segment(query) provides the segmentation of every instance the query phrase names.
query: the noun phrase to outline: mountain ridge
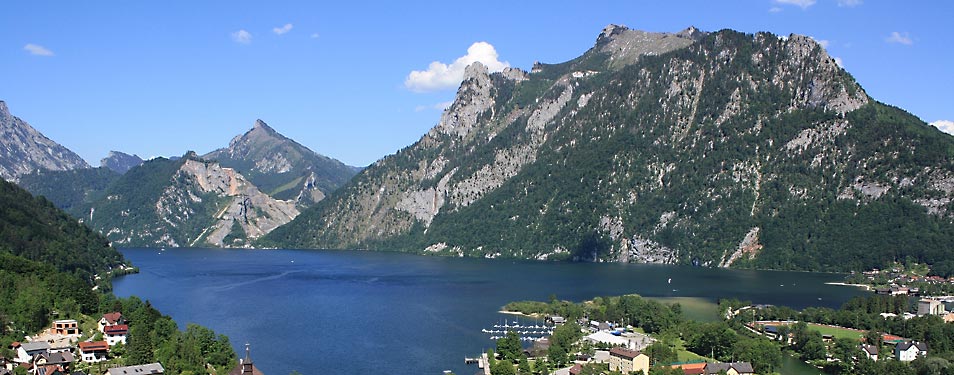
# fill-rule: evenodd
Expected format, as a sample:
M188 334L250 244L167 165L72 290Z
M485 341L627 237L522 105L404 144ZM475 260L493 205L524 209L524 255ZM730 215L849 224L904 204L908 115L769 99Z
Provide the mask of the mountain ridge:
M90 168L88 163L72 151L48 138L21 119L11 114L5 102L0 99L0 178L15 182L22 175L39 170L48 170L55 171Z
M951 207L954 142L909 114L870 99L863 89L816 41L801 35L745 34L729 30L703 32L690 28L678 33L644 33L613 25L603 29L593 47L578 58L559 64L535 64L530 73L514 70L490 74L478 64L469 67L454 102L421 140L371 165L328 200L324 200L260 240L264 247L385 249L458 256L662 263L840 271L875 267L906 256L928 262L950 255L937 244L954 244ZM906 216L911 224L887 225L886 214Z

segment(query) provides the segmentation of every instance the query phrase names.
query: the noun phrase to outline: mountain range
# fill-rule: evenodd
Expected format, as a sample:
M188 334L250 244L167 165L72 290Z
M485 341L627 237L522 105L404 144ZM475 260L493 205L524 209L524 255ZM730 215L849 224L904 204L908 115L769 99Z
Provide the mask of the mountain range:
M17 181L22 175L40 170L58 171L85 168L91 167L82 158L70 150L49 139L19 118L11 115L5 101L0 101L0 178L10 181Z
M692 28L676 33L649 33L611 24L600 33L593 47L578 58L559 64L536 64L529 73L512 68L491 74L480 62L470 65L453 104L444 112L438 124L415 143L371 165L333 195L266 236L260 245L274 247L395 250L456 256L682 264L836 271L868 269L907 260L931 263L954 255L951 201L954 195L954 139L902 110L876 101L813 39L801 35L746 34L729 30L707 33Z
M98 231L117 246L169 247L250 247L250 242L294 218L303 209L321 200L353 176L359 169L321 155L280 134L259 119L248 132L233 139L227 148L219 149L200 157L194 151L177 158L156 158L145 162L137 156L111 150L98 168L90 168L85 162L70 164L48 161L43 164L31 164L40 147L16 138L2 145L11 151L0 159L12 171L17 171L16 182L34 194L41 195ZM56 155L75 155L67 149L44 137L19 119L11 116L3 105L5 132L31 135L38 143L57 150Z
M122 168L42 167L26 156L6 167L28 190L45 196L122 246L207 246L393 250L437 255L612 262L675 263L707 266L842 271L883 267L895 261L936 262L954 256L954 139L903 110L877 101L814 40L801 35L746 34L730 30L704 32L691 27L677 33L653 33L609 24L583 56L558 64L536 63L529 72L511 68L494 73L478 62L468 66L454 102L420 140L360 171L318 154L282 135L260 120L226 147L201 156L191 152L178 159L156 158L123 172ZM3 125L41 141L45 139L3 108ZM6 155L36 154L40 148L31 146Z

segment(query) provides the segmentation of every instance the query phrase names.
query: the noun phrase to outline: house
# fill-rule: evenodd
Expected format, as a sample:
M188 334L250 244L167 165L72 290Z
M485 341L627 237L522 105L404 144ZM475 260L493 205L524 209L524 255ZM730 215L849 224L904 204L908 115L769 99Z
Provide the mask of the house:
M582 371L582 365L580 364L575 364L575 365L571 367L568 371L570 375L579 375Z
M690 363L674 365L670 367L681 369L685 375L700 375L705 373L705 368L707 364L706 362L702 362L698 363Z
M56 353L52 353L38 354L34 359L33 364L36 366L59 366L62 372L67 372L75 360L71 352L58 352Z
M609 367L610 371L619 371L625 374L633 371L638 372L642 371L645 375L649 373L649 357L645 354L638 351L622 348L612 348L610 352Z
M894 356L896 360L909 362L912 361L918 357L926 356L928 352L928 348L925 343L914 341L906 341L897 344L894 349Z
M878 346L872 345L862 344L861 349L864 354L866 358L877 361L878 359L879 350Z
M105 327L114 325L125 324L125 320L120 312L112 312L110 313L104 314L98 323L98 329L100 332L104 332Z
M250 351L249 346L250 345L246 344L246 354L245 358L240 360L239 364L228 373L228 375L264 375L261 371L255 367L250 356Z
M67 320L57 320L53 322L53 325L49 332L52 334L65 335L79 335L78 321L71 319Z
M560 316L550 316L548 319L552 324L556 325L560 325L565 324L566 320L564 317Z
M721 371L728 375L754 375L754 370L750 362L735 362L733 363L706 363L704 374L719 374Z
M164 369L160 363L151 363L142 365L119 367L112 368L107 371L107 375L160 375L164 374Z
M917 314L918 316L933 315L937 315L942 316L946 314L945 307L941 301L933 299L921 299L918 303L918 309Z
M106 341L97 341L95 342L83 342L79 343L79 347L82 361L84 362L91 363L105 361L110 347Z
M38 342L33 342L23 343L15 342L11 345L16 352L18 357L13 360L19 363L30 363L35 355L49 353L50 349L50 345L44 341L40 341Z
M109 346L113 346L120 343L126 344L126 339L128 332L128 325L124 324L117 325L106 326L104 329L104 335L105 339Z

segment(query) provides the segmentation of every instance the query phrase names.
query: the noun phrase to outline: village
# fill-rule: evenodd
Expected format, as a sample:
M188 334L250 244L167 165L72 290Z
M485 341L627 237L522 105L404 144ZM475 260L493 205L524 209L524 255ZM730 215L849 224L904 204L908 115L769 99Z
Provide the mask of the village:
M33 336L27 336L23 342L14 342L9 346L11 358L0 357L0 375L163 375L166 371L161 363L157 362L128 366L124 365L124 356L130 329L127 321L120 312L111 312L102 315L92 328L84 330L76 319L55 320L50 328ZM263 375L251 360L249 345L244 356L227 375Z

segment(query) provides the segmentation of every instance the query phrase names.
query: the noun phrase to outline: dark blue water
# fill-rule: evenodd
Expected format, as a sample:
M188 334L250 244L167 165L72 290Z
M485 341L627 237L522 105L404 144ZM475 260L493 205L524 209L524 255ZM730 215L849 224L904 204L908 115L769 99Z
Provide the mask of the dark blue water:
M699 297L711 300L728 297L799 308L807 306L837 306L863 291L850 287L824 285L825 281L841 281L841 275L768 271L745 271L650 265L520 262L501 260L443 258L391 253L283 250L153 249L124 249L124 256L141 269L141 273L114 280L115 293L120 296L139 295L183 326L192 321L229 336L237 351L249 342L256 365L269 375L284 375L296 370L303 374L339 373L439 374L448 368L459 375L473 374L477 368L463 364L463 357L476 355L494 344L479 331L504 318L497 312L503 304L516 300L546 300L550 294L576 301L602 296L636 293L649 297Z

